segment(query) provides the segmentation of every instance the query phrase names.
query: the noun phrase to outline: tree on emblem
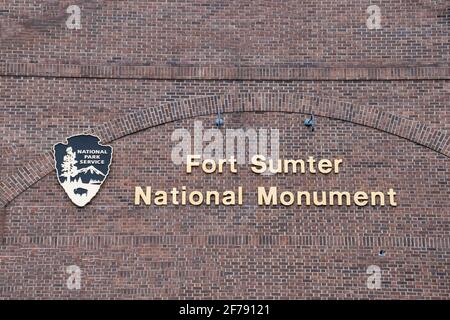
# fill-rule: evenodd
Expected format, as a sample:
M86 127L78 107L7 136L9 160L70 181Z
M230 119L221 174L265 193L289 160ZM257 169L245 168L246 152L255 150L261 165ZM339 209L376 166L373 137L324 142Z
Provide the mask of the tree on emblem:
M72 147L68 147L66 150L66 154L63 159L62 168L62 172L61 176L67 178L68 182L70 182L72 177L73 177L77 176L78 172L78 168L76 166L77 162L75 158L75 153L72 149Z
M55 168L57 172L57 180L73 203L79 207L83 207L87 205L99 191L101 186L108 174L112 156L112 147L99 144L100 139L95 136L81 134L83 135L72 136L67 139L67 143L59 143L54 145Z

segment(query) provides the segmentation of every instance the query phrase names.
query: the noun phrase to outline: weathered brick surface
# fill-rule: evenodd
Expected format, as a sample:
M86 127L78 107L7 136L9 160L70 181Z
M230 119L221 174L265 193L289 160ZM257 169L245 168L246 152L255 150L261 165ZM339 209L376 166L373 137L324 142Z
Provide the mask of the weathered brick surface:
M17 167L21 163L49 150L53 144L60 141L64 137L93 128L108 119L121 117L128 113L141 110L164 103L200 96L221 95L233 93L300 93L343 102L350 102L358 106L363 106L371 112L381 110L423 123L436 129L450 131L449 94L450 82L446 81L344 82L294 82L289 84L276 82L229 82L213 83L202 81L160 81L73 79L51 79L31 78L17 79L8 77L0 79L3 94L0 99L5 125L1 127L0 147L7 152L0 154L3 165ZM20 158L14 156L17 150L22 150ZM25 118L30 123L26 128L22 124ZM83 112L73 112L81 107Z
M345 65L387 65L448 63L450 59L448 39L448 2L444 0L433 0L405 2L394 0L381 0L377 2L382 11L382 29L377 32L366 28L367 8L372 2L365 0L335 1L331 0L312 1L272 1L268 0L248 1L237 0L223 1L198 0L194 1L108 1L104 0L86 1L20 1L2 1L2 60L10 62L108 64L188 66L197 65L260 66L272 65L289 66L320 66L337 63ZM69 4L78 4L82 11L82 29L74 31L65 28L66 15L65 10Z
M263 67L238 67L216 66L197 66L193 67L175 66L134 66L94 65L56 64L18 63L2 63L0 67L0 71L3 75L14 76L20 75L29 77L36 76L44 77L49 76L53 77L82 78L127 79L170 80L283 80L407 80L450 80L450 68L445 66L433 66L359 67L279 67L275 66Z
M450 292L450 126L449 5L447 1L378 1L382 11L382 30L367 30L365 25L367 1L82 1L82 30L72 31L65 29L66 8L72 1L18 1L0 1L0 264L0 298L426 298L448 299ZM240 176L196 174L188 176L170 161L172 131L177 128L191 128L197 119L212 127L217 110L225 111L225 128L279 128L282 158L320 157L345 159L339 176L295 175L259 177L240 166ZM53 173L52 145L80 132L93 132L115 147L111 174L91 204L79 210L68 199ZM362 190L396 188L399 207L261 208L254 203L256 185L273 185L292 190ZM186 184L191 189L229 189L243 184L247 199L243 207L136 207L132 204L134 185L147 185L165 189ZM76 264L82 268L82 290L67 290L65 267ZM375 264L382 268L382 290L367 290L367 266ZM304 128L303 121L311 111L317 115L318 125L314 134ZM380 249L386 250L386 257L377 256Z
M318 157L342 157L345 162L338 177L314 175L303 176L293 175L257 177L242 166L238 177L226 173L219 178L198 173L188 177L182 168L167 160L154 159L170 159L170 135L175 128L192 128L194 119L180 121L151 129L114 141L115 157L111 175L92 204L81 210L70 204L53 174L48 176L8 205L4 248L7 252L2 269L2 278L7 285L3 297L48 297L169 298L173 297L262 298L340 297L415 298L430 297L443 298L448 295L449 230L448 211L448 158L404 139L343 121L320 118L316 132L312 134L299 125L305 116L292 114L280 115L245 113L226 115L227 128L270 127L281 128L282 157L299 157L310 153ZM288 189L338 189L365 190L395 187L398 191L399 208L262 208L255 206L255 185L274 185ZM244 207L179 207L155 208L133 206L133 185L148 185L165 188L186 185L190 188L229 188L243 184L247 199ZM78 264L84 272L83 290L75 294L65 289L63 267L69 264ZM383 271L383 290L369 291L365 285L365 269L372 264L380 265ZM378 249L385 249L388 253L384 258L377 257ZM214 116L195 118L211 124ZM23 270L20 265L27 265L29 271Z

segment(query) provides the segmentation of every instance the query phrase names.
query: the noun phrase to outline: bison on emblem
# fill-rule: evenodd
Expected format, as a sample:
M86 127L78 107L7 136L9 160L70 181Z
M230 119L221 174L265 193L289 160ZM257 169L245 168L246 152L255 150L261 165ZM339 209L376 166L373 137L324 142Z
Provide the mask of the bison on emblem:
M109 173L113 150L111 146L103 145L99 143L100 139L92 135L78 135L67 138L67 144L59 143L54 146L55 166L59 183L63 188L73 203L81 208L87 205L98 192Z

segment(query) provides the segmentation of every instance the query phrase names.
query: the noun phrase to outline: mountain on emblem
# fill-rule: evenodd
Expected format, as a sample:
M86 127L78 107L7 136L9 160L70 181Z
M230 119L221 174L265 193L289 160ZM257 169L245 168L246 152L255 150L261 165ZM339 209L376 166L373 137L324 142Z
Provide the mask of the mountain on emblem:
M97 193L108 175L112 157L113 150L111 146L101 145L98 137L91 135L78 135L67 138L68 144L61 143L54 145L55 166L59 183L63 188L73 203L79 207L83 207L89 203Z

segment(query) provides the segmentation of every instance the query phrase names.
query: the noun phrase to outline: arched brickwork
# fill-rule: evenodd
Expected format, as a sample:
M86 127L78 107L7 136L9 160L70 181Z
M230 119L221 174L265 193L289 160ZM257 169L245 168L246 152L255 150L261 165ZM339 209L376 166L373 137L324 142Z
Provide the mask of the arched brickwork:
M215 114L219 111L223 113L246 112L271 112L313 114L317 116L341 120L377 129L381 131L401 137L449 157L450 157L450 136L445 132L431 128L421 123L414 121L374 108L336 101L326 98L319 98L295 93L287 94L278 94L248 94L207 96L178 101L151 107L139 112L129 114L118 119L114 119L96 127L87 132L99 136L103 143L109 143L123 137L143 130L170 122L200 116ZM0 184L0 206L4 207L28 188L54 170L54 163L52 150L34 159L32 167L25 165L14 174L6 177Z

